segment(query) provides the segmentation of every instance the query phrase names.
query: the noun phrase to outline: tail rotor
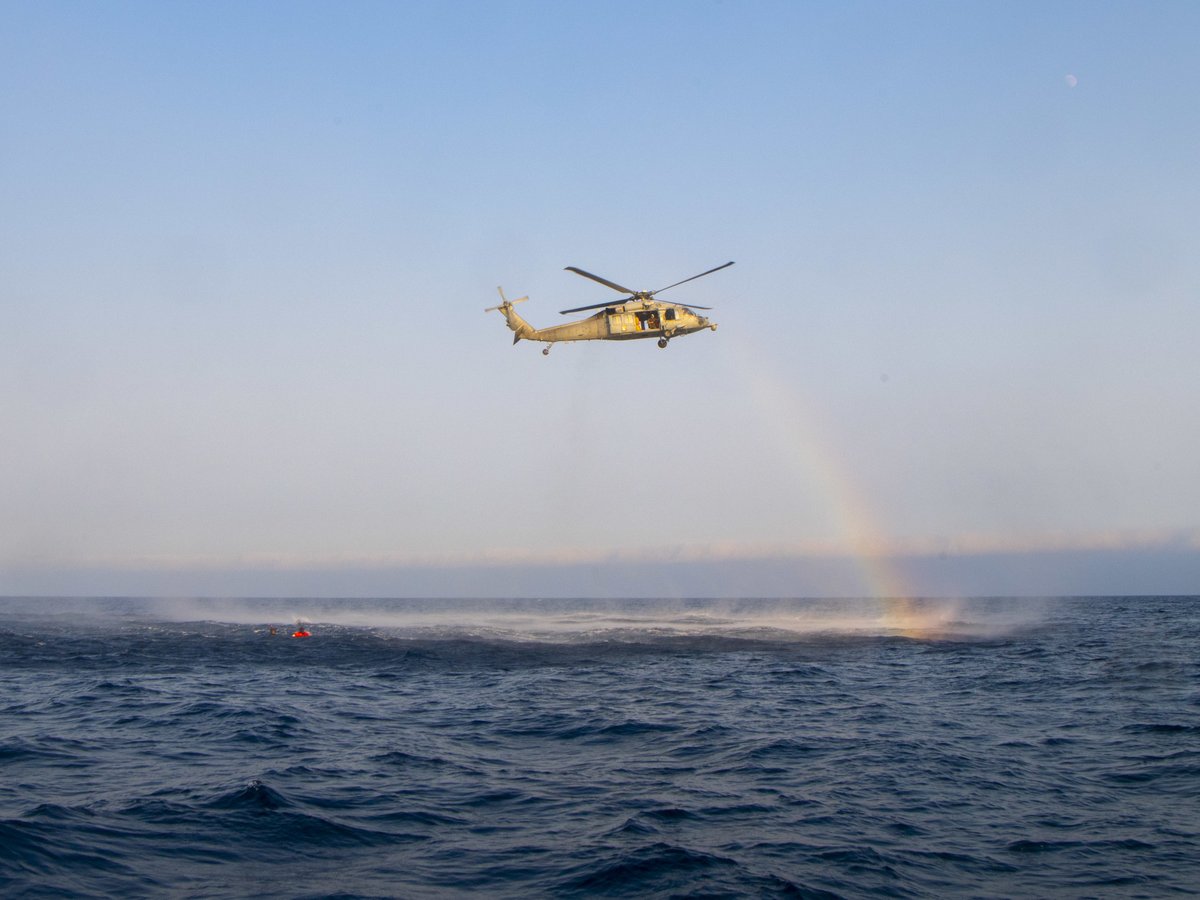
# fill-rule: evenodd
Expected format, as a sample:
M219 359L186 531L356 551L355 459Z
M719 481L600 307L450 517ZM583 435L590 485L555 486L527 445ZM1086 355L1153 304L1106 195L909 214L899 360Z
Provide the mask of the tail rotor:
M485 309L485 312L500 311L504 316L509 327L514 333L513 343L515 344L524 337L528 337L536 331L515 312L514 305L527 300L527 296L521 297L511 301L505 297L502 287L497 288L503 302L499 305Z
M484 309L485 312L496 311L506 311L510 309L516 304L528 300L528 296L524 296L520 298L510 301L505 297L502 287L497 288L503 302L499 305Z

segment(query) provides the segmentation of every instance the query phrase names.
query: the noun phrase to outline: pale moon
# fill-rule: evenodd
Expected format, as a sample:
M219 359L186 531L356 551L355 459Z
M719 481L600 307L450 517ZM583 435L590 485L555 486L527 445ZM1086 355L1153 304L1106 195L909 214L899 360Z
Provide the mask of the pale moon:
M1076 76L1072 74L1067 74L1064 79L1066 84L1069 88L1074 88L1078 85L1078 80Z

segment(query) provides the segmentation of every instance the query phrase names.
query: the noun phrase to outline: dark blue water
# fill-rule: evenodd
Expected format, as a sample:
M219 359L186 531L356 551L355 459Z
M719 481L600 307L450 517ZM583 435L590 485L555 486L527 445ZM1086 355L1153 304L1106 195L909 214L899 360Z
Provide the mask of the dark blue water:
M927 603L898 609L872 602L578 603L0 601L0 891L1 895L536 897L651 896L947 897L954 896L1162 897L1200 892L1200 597ZM286 637L296 619L312 622L308 640Z

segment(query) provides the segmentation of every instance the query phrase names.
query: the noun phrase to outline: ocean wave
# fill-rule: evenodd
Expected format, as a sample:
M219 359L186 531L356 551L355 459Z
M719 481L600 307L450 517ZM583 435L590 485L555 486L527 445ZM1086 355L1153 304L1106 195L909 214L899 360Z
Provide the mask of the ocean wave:
M194 602L154 620L155 608L100 604L101 615L8 615L0 646L0 896L485 896L518 900L531 896L1023 896L1187 893L1200 881L1200 846L1191 799L1200 771L1195 713L1195 633L1141 613L1135 601L1056 602L1054 618L970 639L896 633L853 605L839 631L826 604L793 632L763 630L789 604L621 604L573 609L569 603L544 604L551 626L539 630L535 603L513 603L500 620L456 609L457 621L386 621L391 606L279 602L251 622L198 617ZM1019 620L996 605L967 603L945 612L943 627ZM284 610L314 615L310 640L286 637Z

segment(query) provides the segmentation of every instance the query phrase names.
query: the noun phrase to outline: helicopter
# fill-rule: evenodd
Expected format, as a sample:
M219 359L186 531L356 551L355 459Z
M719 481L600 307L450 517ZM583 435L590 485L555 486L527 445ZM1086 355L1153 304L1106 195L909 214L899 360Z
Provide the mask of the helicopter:
M634 291L571 265L564 269L630 296L618 301L598 303L560 311L562 315L597 309L601 311L583 319L536 330L514 311L515 304L528 300L528 296L509 301L498 287L502 301L500 305L488 308L484 312L501 311L514 334L513 345L523 339L548 343L541 353L548 355L553 343L563 341L657 339L657 346L665 349L672 338L708 329L715 331L718 326L692 310L697 309L708 310L712 307L691 306L655 300L657 294L733 265L732 261L655 291Z

